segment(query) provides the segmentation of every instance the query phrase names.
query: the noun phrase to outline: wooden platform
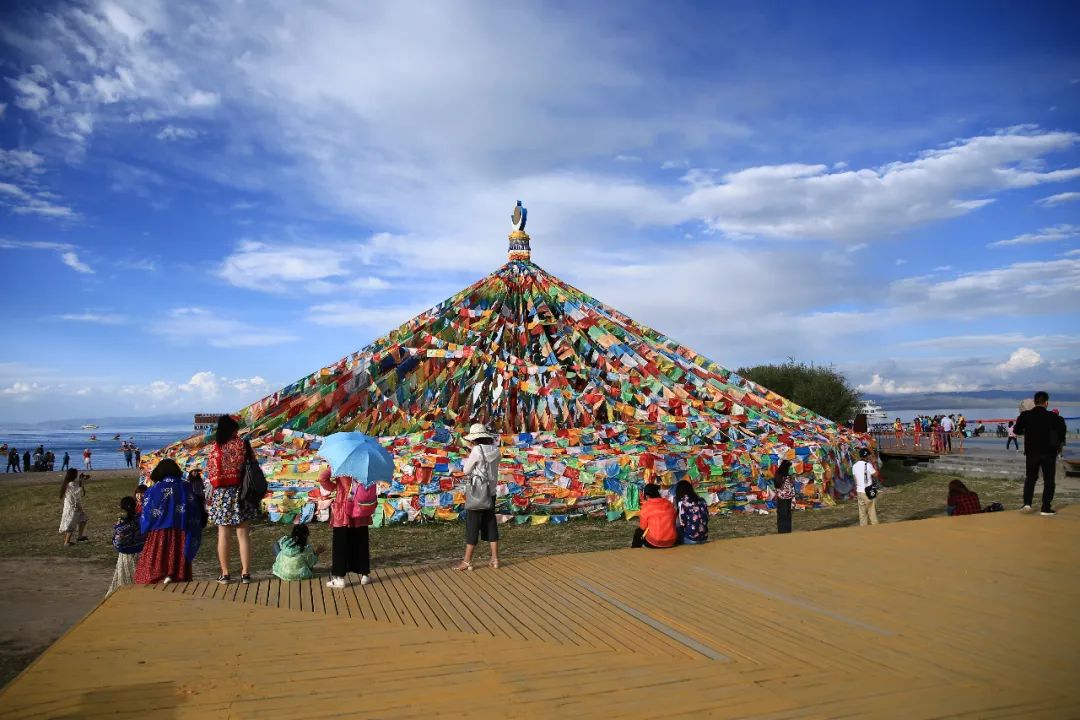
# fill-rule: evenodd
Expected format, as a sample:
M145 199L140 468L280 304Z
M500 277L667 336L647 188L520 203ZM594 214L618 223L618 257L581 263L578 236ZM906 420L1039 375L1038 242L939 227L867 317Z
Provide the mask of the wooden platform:
M1069 507L1052 518L1014 512L724 541L663 551L629 550L551 557L461 574L438 568L378 571L373 585L332 593L319 582L289 584L272 581L224 587L204 582L153 588L125 588L109 598L0 693L0 717L78 717L406 717L440 715L498 717L592 717L931 718L1080 717L1080 507Z

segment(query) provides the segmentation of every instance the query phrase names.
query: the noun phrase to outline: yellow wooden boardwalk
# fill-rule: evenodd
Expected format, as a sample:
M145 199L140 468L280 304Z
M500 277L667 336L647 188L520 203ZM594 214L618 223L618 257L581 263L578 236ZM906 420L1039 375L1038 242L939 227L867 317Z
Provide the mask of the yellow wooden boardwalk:
M1080 718L1080 507L1069 507L1052 519L1017 512L725 541L664 551L631 550L548 557L463 574L436 567L376 571L376 583L332 593L319 582L220 586L204 582L153 588L125 588L108 599L0 693L0 717L345 717L480 716L872 718Z

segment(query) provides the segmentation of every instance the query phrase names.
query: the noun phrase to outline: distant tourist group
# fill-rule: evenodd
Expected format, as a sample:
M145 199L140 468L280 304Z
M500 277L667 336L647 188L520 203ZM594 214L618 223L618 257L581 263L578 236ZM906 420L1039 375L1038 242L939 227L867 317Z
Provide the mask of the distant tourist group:
M903 447L907 445L908 432L910 428L911 447L917 450L926 447L931 453L942 454L949 453L955 450L962 450L964 439L978 433L968 430L968 420L961 414L926 416L917 416L909 423L904 423L899 417L893 421L892 426L895 447Z
M21 457L16 447L9 447L5 444L0 447L0 457L6 456L7 460L6 472L50 472L55 470L56 457L54 453L40 445L32 451L26 450ZM70 456L65 452L62 469L66 469L70 461Z

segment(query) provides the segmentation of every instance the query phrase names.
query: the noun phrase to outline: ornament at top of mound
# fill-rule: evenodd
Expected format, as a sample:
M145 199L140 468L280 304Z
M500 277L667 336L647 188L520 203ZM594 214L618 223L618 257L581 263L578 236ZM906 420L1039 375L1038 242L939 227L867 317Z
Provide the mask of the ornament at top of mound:
M509 236L509 260L514 261L531 261L530 237L524 230L527 219L527 209L523 206L522 201L518 200L512 214L513 229Z

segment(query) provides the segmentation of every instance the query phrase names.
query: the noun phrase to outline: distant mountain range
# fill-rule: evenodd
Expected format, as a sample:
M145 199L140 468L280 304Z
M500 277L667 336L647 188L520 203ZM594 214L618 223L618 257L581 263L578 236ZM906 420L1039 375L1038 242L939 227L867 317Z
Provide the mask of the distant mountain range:
M105 417L87 417L45 421L37 423L4 423L5 428L16 430L81 430L83 425L91 424L99 426L103 430L153 428L190 428L193 423L193 414L189 413L145 416Z
M1018 405L1021 400L1032 397L1032 393L1027 391L991 390L985 391L896 394L863 394L864 399L873 400L888 411L913 410L943 410L951 408L996 408ZM1050 407L1080 405L1080 393L1072 392L1051 395Z

